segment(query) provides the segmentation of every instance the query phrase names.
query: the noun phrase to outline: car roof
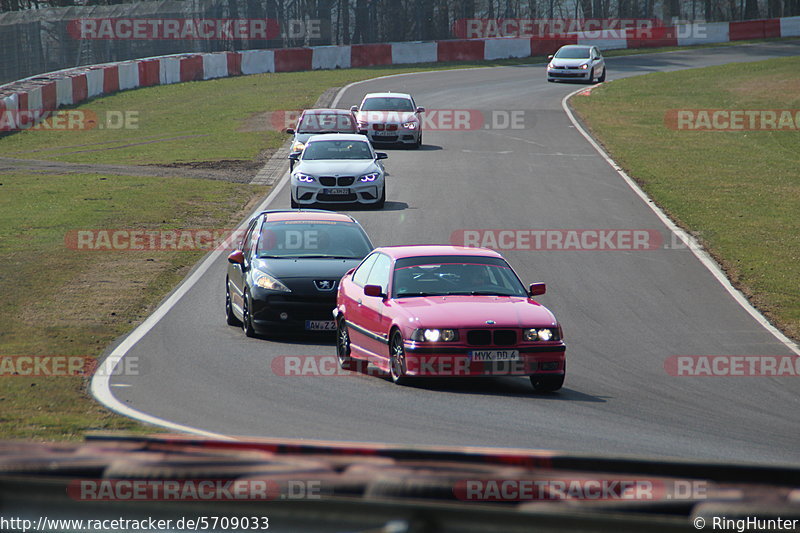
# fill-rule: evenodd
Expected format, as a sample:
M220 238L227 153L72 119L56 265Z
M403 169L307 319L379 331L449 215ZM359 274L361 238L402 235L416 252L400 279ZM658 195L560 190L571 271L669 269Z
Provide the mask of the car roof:
M593 47L595 46L591 45L590 45L568 44L570 45L564 45L558 49L573 48L584 48L586 49L591 48L595 48Z
M412 99L410 94L404 93L382 92L383 93L370 93L365 95L364 99L375 97L381 97L385 98L390 97L394 97L408 99Z
M414 257L437 256L467 256L502 258L501 254L493 250L485 248L466 247L446 245L402 245L400 246L390 246L377 248L375 251L381 252L395 259Z
M313 114L311 115L320 114L328 114L341 115L352 116L352 112L349 110L330 108L317 108L315 109L307 109L303 111L303 114Z
M265 212L267 222L300 221L339 222L356 222L353 218L348 215L331 211L317 210L292 210L270 211Z
M327 140L352 141L356 141L369 142L369 139L365 135L357 134L331 133L333 134L320 134L314 135L310 138L308 142L312 142L323 141Z

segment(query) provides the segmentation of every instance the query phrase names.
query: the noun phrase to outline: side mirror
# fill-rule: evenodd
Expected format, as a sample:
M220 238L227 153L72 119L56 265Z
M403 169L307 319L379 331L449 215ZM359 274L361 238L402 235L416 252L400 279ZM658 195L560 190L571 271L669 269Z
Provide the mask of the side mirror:
M364 288L364 292L366 296L375 297L383 297L384 295L381 286L377 285L366 285Z
M289 154L288 159L289 159L296 162L297 161L299 160L301 153L302 152L293 152Z
M418 106L416 109L416 113L423 113L425 112L425 108L421 106Z
M388 159L388 154L383 152L376 152L376 160L383 160Z
M552 60L554 57L554 55L550 54L552 55L548 55L547 58L548 60Z
M350 110L352 114L353 113L358 113L359 109L358 106L351 106Z
M240 250L236 250L229 254L227 259L229 263L243 265L244 261L244 253Z
M537 282L531 284L529 288L529 294L531 297L546 294L546 284L543 282Z
M286 134L294 135L295 134L295 130L291 128L287 128L285 131Z

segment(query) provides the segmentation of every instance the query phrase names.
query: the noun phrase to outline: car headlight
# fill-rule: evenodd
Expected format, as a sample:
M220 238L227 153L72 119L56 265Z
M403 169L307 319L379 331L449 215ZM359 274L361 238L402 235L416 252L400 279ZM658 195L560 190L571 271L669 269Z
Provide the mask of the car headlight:
M584 64L580 66L581 69L586 70L590 67L589 66L588 64Z
M554 67L552 62L547 65L548 70L549 69L553 69Z
M299 152L303 150L305 146L306 145L302 142L297 142L293 143L292 150L294 152Z
M365 121L358 121L357 123L357 127L360 129L367 129L369 124Z
M311 183L315 182L315 177L313 176L301 173L296 173L295 176L296 177L298 181L306 183Z
M410 121L403 124L402 125L403 128L412 130L417 129L418 125L418 123L414 121Z
M554 328L533 328L524 330L523 335L524 341L550 341L559 340L559 336L558 329Z
M456 330L450 329L417 329L411 334L411 339L415 341L440 342L450 342L458 340L458 334Z
M256 280L255 282L258 287L269 290L280 292L290 292L292 291L277 279L261 271L255 271Z
M358 181L365 182L373 182L377 180L380 176L380 173L376 172L374 173L366 174L361 176Z

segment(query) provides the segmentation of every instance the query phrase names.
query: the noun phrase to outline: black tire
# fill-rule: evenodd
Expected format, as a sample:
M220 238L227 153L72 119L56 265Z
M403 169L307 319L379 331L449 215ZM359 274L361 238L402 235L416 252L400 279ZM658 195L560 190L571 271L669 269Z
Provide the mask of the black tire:
M355 365L355 361L350 356L351 352L349 336L345 321L343 317L339 317L337 321L336 338L337 357L339 365L342 369L348 370L352 370Z
M423 142L422 133L420 133L417 143L414 145L414 149L419 149L423 146Z
M379 199L375 204L376 208L380 209L384 208L386 200L386 196L385 183L382 189L381 196Z
M604 82L606 79L606 70L604 66L601 76L600 76L597 81L600 82Z
M290 204L293 209L299 208L299 204L295 201L293 197L290 196Z
M530 380L535 392L554 392L562 388L565 378L565 374L559 375L534 375L530 376Z
M226 291L225 289L226 297L225 304L226 320L227 324L231 326L241 326L242 324L240 320L235 316L232 306L229 287L229 280L226 276Z
M250 313L249 295L247 291L245 291L243 299L243 314L242 327L245 335L251 338L256 337L256 333L252 323L252 317Z
M393 382L398 385L405 385L409 384L411 379L405 375L407 368L402 336L398 329L392 333L389 346L390 360L390 376Z

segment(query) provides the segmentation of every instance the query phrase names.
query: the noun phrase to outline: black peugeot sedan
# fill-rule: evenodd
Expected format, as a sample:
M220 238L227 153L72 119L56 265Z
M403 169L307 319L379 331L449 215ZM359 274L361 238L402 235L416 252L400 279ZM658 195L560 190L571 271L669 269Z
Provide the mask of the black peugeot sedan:
M307 209L309 210L276 210L259 213L250 221L238 249L228 256L225 311L228 324L242 327L248 337L288 331L335 331L332 311L335 307L339 281L345 273L359 264L374 248L368 236L358 222L348 215L328 211Z

